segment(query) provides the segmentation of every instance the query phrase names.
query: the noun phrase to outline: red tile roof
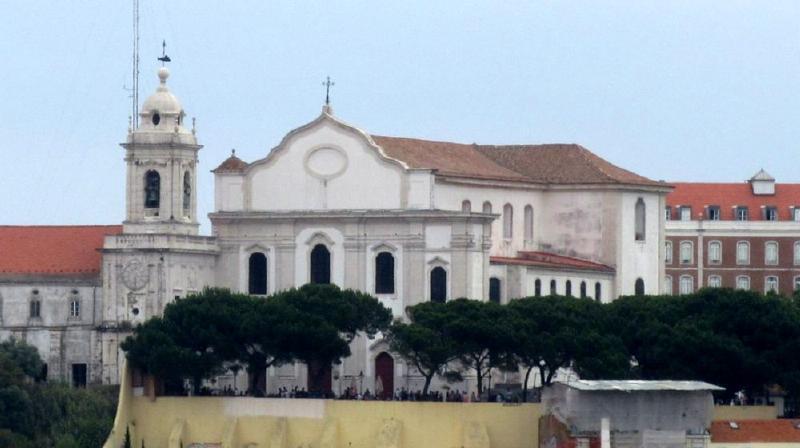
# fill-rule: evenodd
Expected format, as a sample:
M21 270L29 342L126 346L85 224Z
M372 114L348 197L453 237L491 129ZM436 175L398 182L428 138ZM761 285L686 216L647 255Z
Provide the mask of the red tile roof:
M490 257L491 263L500 264L505 264L520 265L554 269L564 269L590 271L612 273L616 270L612 267L580 258L564 256L546 252L532 251L519 251L516 257Z
M236 173L243 172L249 164L235 156L235 151L232 151L232 154L216 168L211 172L218 173Z
M101 250L105 235L120 234L123 226L112 225L110 226L0 226L0 275L86 276L99 274L101 267Z
M783 443L792 442L796 443L800 442L800 429L796 426L800 424L800 420L792 419L776 419L774 420L735 420L738 430L731 427L730 421L713 421L710 430L712 443Z
M668 187L665 183L650 180L618 167L597 156L582 146L573 144L517 145L504 146L465 144L383 136L373 136L374 141L391 157L403 161L412 168L437 169L441 174L471 178L520 181L547 184L613 184Z
M779 220L792 220L790 206L800 206L800 184L775 184L775 195L753 195L750 183L672 183L675 189L666 196L667 205L674 207L681 206L690 206L692 210L692 218L697 220L699 215L706 216L704 207L714 205L719 206L722 220L735 220L733 208L737 206L748 206L750 220L763 220L764 216L761 210L762 206L776 206ZM678 219L677 214L673 214L673 219Z

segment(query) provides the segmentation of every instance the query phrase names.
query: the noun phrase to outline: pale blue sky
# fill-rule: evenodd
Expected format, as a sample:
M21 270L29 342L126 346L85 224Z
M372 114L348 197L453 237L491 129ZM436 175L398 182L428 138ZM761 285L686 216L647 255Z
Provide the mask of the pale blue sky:
M489 144L576 142L621 166L657 180L742 181L762 167L783 182L800 182L800 1L697 1L358 1L141 1L141 100L154 90L162 37L172 58L170 86L197 121L201 144L200 211L202 217L214 206L211 170L234 149L247 161L261 158L290 130L317 117L324 98L323 79L329 74L337 82L331 97L336 115L370 133ZM0 86L0 224L62 224L117 223L123 219L125 172L122 148L131 104L122 85L130 85L131 2L122 0L84 1L0 0L0 49L3 71Z

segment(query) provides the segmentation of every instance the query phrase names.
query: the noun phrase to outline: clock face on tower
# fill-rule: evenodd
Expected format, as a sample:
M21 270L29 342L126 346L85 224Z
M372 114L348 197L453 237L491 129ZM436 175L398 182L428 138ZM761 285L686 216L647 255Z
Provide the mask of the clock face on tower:
M147 267L143 261L139 259L135 259L128 261L122 271L121 276L123 284L131 290L134 291L140 290L146 286L149 280L149 273Z

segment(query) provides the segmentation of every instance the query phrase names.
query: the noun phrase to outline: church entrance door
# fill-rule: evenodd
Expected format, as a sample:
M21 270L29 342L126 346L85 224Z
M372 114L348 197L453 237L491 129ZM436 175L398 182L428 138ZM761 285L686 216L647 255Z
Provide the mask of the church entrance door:
M331 395L332 390L332 370L331 365L323 365L316 362L311 362L308 366L308 376L307 383L309 394L319 397Z
M386 352L381 352L375 359L375 373L376 371L375 390L376 396L381 399L388 399L392 397L394 389L394 361L391 355Z

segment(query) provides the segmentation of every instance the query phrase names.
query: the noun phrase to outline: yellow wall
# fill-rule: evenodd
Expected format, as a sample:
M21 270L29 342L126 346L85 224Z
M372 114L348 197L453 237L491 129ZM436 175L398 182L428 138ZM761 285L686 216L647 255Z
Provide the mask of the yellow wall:
M713 416L713 420L762 420L777 419L777 408L774 406L715 406Z
M541 414L539 404L507 405L492 403L437 403L415 402L347 401L300 399L278 399L239 397L160 397L152 401L147 397L134 397L122 393L114 429L104 448L119 448L127 424L131 429L134 447L140 447L143 439L148 448L179 448L169 444L170 433L180 434L180 422L184 421L182 442L184 448L191 443L223 443L223 447L281 448L281 444L270 443L281 438L281 424L285 427L283 448L304 446L322 447L373 448L377 447L440 448L471 447L538 448L538 421Z

